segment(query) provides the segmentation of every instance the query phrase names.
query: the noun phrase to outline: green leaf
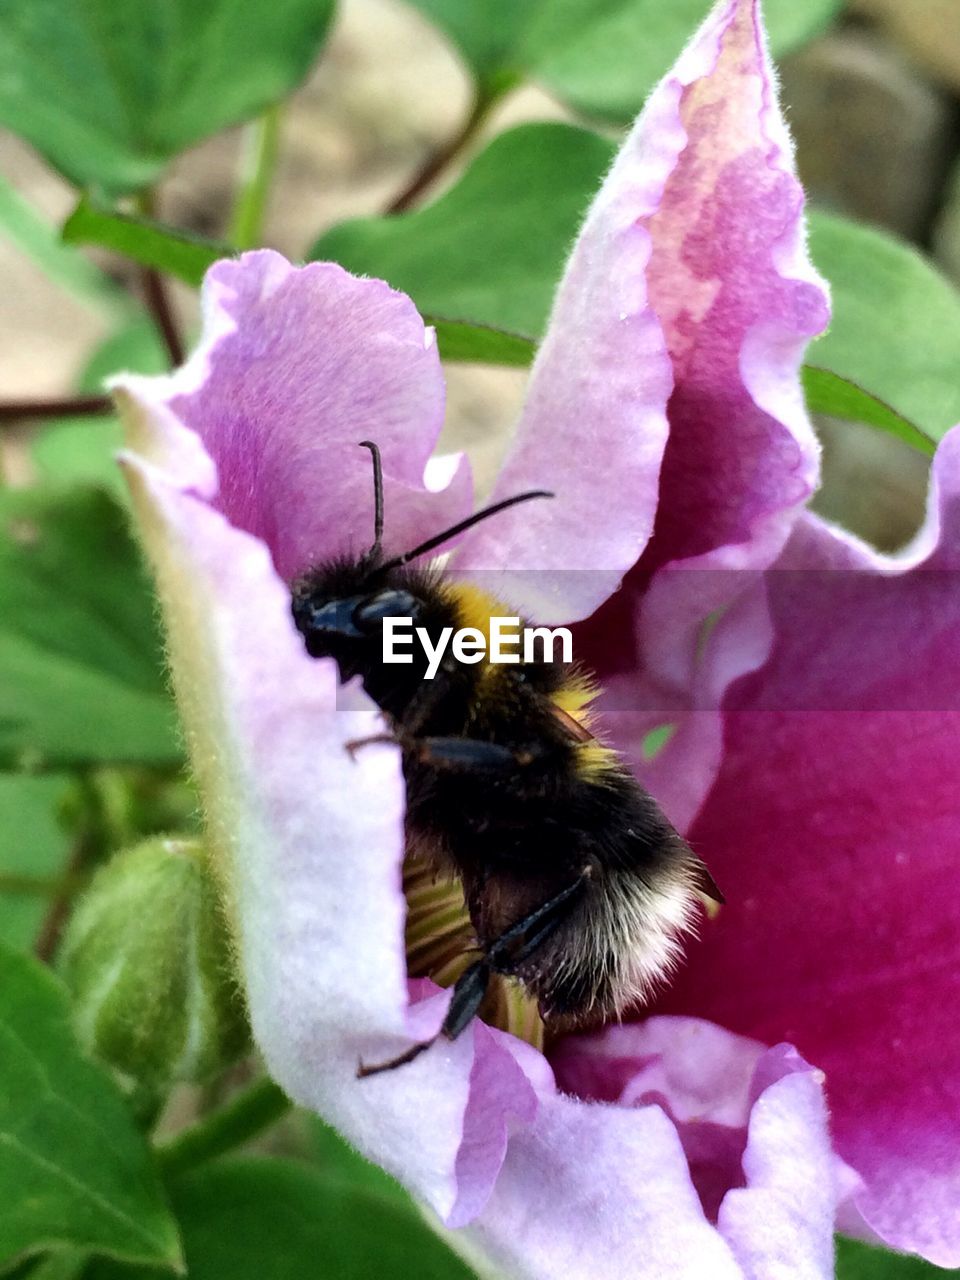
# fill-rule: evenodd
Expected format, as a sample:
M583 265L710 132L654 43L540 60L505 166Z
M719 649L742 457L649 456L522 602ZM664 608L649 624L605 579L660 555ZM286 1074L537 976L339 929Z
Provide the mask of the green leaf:
M447 33L473 71L483 91L501 79L523 74L544 84L564 102L587 115L625 123L637 114L650 90L664 76L709 10L712 0L553 0L494 0L484 5L455 0L412 0L416 7ZM840 0L766 0L764 11L773 53L777 58L822 30L840 9Z
M58 819L57 810L70 781L57 775L37 777L0 775L0 936L8 946L25 950L32 946L67 860L69 839Z
M415 1210L404 1208L379 1195L329 1179L307 1165L269 1158L232 1158L207 1164L176 1181L170 1191L183 1233L185 1259L190 1280L299 1280L320 1275L325 1280L411 1280L473 1280L473 1272L435 1236ZM87 1280L114 1280L147 1273L98 1262L86 1274Z
M900 1255L838 1236L837 1241L837 1280L934 1280L938 1277L945 1280L960 1273L943 1270L915 1257Z
M477 156L459 182L433 204L401 216L358 219L341 224L320 237L310 252L311 258L333 259L352 271L380 276L411 295L423 312L518 333L541 333L562 265L587 206L612 158L613 144L588 131L563 124L529 124L501 134Z
M411 4L443 31L457 48L483 88L495 84L505 71L523 69L519 48L530 19L542 5L542 0L485 0L482 4L470 0L411 0Z
M152 595L120 506L102 490L80 490L58 495L20 490L0 494L0 763L28 762L52 767L89 762L173 763L181 758L172 704L166 692Z
M28 1276L30 1280L81 1280L90 1256L85 1251L70 1249L59 1249L36 1261L27 1263L24 1279ZM20 1280L20 1272L13 1272L10 1280Z
M108 413L103 415L66 417L48 421L32 442L32 456L40 477L46 481L101 484L125 496L125 490L115 454L122 446L122 431L116 414ZM168 358L154 323L147 316L140 316L111 335L96 351L82 374L77 391L103 395L105 379L118 372L161 373L168 369Z
M936 440L960 418L960 293L917 252L888 234L833 215L815 211L810 220L812 258L832 285L834 318L829 332L810 347L809 362L829 369L864 388Z
M107 1077L82 1056L70 1031L68 1001L59 983L39 964L0 945L0 1261L8 1261L58 1245L78 1247L134 1261L177 1267L180 1255L175 1224L167 1208L146 1144L135 1128L120 1095Z
M809 410L872 426L891 434L919 451L931 456L935 451L936 441L882 401L874 397L854 383L829 370L807 365L802 370L803 385Z
M378 276L410 294L423 313L437 324L441 354L448 359L475 359L522 366L529 363L546 324L553 293L585 209L611 160L614 145L589 132L564 125L532 123L501 134L476 158L457 184L429 206L400 216L351 220L329 230L312 246L311 257L333 259L354 272ZM832 283L835 316L831 332L812 347L813 364L803 374L811 409L877 427L928 453L943 430L960 418L960 295L915 253L887 236L820 213L813 220L812 248L819 266Z
M426 315L427 322L435 326L439 351L442 358L449 361L476 362L526 368L533 360L536 350L535 340L526 336L491 327Z
M385 1198L407 1209L411 1213L415 1212L414 1202L403 1186L378 1166L364 1158L349 1145L335 1129L325 1123L317 1116L309 1114L305 1117L308 1124L313 1156L321 1173L326 1179L342 1183Z
M711 0L552 0L539 5L524 42L523 61L533 75L563 100L584 114L625 123L638 113L651 89L667 72L712 6ZM766 0L764 14L774 55L779 57L823 29L840 8L840 0Z
M65 224L62 231L63 239L68 243L97 245L112 250L144 265L177 277L194 286L199 285L206 270L213 262L232 253L230 248L184 231L174 229L149 219L110 211L83 197Z
M82 4L53 0L8 1L0 9L0 122L29 140L58 169L77 184L117 192L135 190L153 182L174 155L224 127L250 117L289 93L307 73L327 31L334 0L204 0L87 0Z

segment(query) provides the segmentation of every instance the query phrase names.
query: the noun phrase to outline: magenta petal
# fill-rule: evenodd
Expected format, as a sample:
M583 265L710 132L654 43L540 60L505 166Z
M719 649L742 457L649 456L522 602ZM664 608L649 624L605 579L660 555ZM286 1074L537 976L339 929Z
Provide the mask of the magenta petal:
M373 539L373 492L370 456L357 442L370 438L380 446L384 464L386 499L386 546L398 552L470 511L470 471L463 458L442 492L432 495L424 487L424 472L443 422L444 384L433 331L426 328L409 298L379 281L356 278L330 262L295 268L273 251L258 251L211 267L204 284L204 340L187 367L171 380L167 399L173 415L198 433L217 468L221 482L215 504L233 524L265 540L281 575L289 579L314 561L345 551L363 552Z
M709 630L749 588L749 570L765 568L779 553L817 478L817 446L804 407L799 371L806 343L828 320L826 289L806 257L802 198L755 0L733 0L717 7L657 95L665 103L673 92L676 123L686 143L666 181L658 210L650 222L649 296L665 333L675 383L667 411L669 424L654 538L617 597L605 604L579 632L577 652L604 680L603 712L613 741L681 830L687 828L717 774L722 730L718 709L726 686L765 661L771 637L763 625L741 624L737 644L705 645ZM646 751L647 734L663 724L672 728L669 744L651 760ZM633 637L632 648L610 649L610 634Z
M729 902L697 947L662 1007L707 1016L765 1041L787 1038L826 1071L837 1151L864 1179L854 1203L866 1224L887 1242L948 1267L960 1261L960 1033L954 1013L960 994L960 924L955 904L960 888L960 827L956 762L960 754L956 673L960 666L960 596L954 576L960 553L960 431L952 432L937 452L930 517L910 554L888 561L810 517L802 521L763 588L775 639L769 664L733 688L726 703L724 766L690 837L723 885Z

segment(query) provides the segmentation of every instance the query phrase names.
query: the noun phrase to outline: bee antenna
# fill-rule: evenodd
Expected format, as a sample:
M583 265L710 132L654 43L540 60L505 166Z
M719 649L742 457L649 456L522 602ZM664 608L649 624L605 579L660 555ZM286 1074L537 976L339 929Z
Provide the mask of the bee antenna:
M382 465L379 447L373 441L365 440L358 444L369 450L372 456L374 479L374 496L375 500L374 531L375 535L373 544L365 557L366 560L375 561L379 559L382 551L382 539L384 520L384 499Z
M381 572L402 566L488 518L508 508L533 499L555 497L553 492L541 490L532 490L523 492L493 504L468 517L427 540L408 552L381 566Z

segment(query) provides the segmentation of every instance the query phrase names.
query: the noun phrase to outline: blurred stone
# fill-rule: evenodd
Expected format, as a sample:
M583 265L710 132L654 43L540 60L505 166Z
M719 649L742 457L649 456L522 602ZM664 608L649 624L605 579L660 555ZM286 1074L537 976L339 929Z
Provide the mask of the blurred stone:
M17 244L4 234L0 236L0 279L4 280L0 301L0 395L10 399L53 397L72 388L92 346L109 332L110 318L104 310L92 306L51 279ZM65 220L76 203L76 194L29 146L5 131L0 131L0 169L15 191L55 228Z
M879 21L882 27L896 38L897 42L924 66L955 91L960 93L960 3L956 0L850 0L849 5L852 12L869 16Z
M800 176L816 203L879 224L911 239L921 239L927 232L952 149L953 111L948 96L926 82L912 67L901 52L870 31L852 28L828 34L784 62L781 78L790 126L796 139Z
M458 131L469 110L471 92L468 78L448 43L419 13L392 0L344 0L313 75L283 106L277 174L264 227L264 241L293 258L302 258L318 235L333 223L349 216L378 213L405 185L432 150ZM164 185L163 213L170 221L219 238L226 234L241 155L242 129L220 134L176 160Z
M276 184L267 212L264 240L293 258L301 258L321 232L340 219L379 213L403 190L432 152L458 133L469 113L472 99L471 81L453 48L433 25L415 10L394 0L343 0L315 72L284 106ZM242 129L225 131L177 159L163 185L163 217L176 224L216 238L226 235L242 148ZM571 119L570 115L541 89L526 84L498 104L471 152L504 129L529 120ZM427 202L458 177L469 156L452 163L419 203Z
M439 446L441 452L466 450L469 454L478 497L482 501L491 489L508 444L512 427L520 415L527 377L526 370L494 367L477 364L450 364L446 366L447 402L446 422Z
M905 545L919 529L924 517L930 459L903 442L872 427L818 416L816 429L823 446L822 484L812 503L813 509L826 519L840 524L882 551L894 551Z

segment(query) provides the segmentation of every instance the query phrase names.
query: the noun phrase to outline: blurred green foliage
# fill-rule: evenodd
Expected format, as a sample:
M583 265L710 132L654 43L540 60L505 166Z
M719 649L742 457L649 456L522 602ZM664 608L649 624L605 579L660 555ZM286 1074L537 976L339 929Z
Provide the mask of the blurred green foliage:
M590 200L615 151L614 144L590 131L567 124L525 124L499 135L475 157L456 185L425 207L399 216L362 218L342 223L323 234L310 250L310 258L335 260L352 271L379 276L411 295L423 311L457 320L466 320L540 337L563 262Z
M262 1156L225 1158L178 1178L171 1186L172 1203L182 1231L189 1280L297 1280L316 1275L328 1280L471 1280L473 1273L429 1229L412 1206L304 1163ZM102 1261L86 1270L85 1280L120 1280L160 1276L156 1269L135 1268Z
M74 1246L126 1259L176 1266L181 1257L176 1224L170 1213L146 1143L113 1083L83 1056L71 1032L69 1001L59 981L37 962L0 944L0 1057L4 1082L0 1095L0 1204L0 1259L11 1259L55 1245Z
M121 500L125 497L125 486L115 458L123 440L116 413L109 411L99 415L69 416L49 420L32 441L32 458L41 480L63 485L77 483L100 485L114 491ZM167 368L167 356L153 320L145 315L139 314L127 321L95 351L79 379L77 390L82 393L103 394L105 379L118 372L161 373Z
M816 211L810 216L810 248L814 261L831 286L834 315L830 331L813 343L809 351L810 362L832 369L867 388L937 439L960 419L960 296L954 286L914 249L889 234L832 214Z
M670 66L710 9L712 0L557 0L489 0L484 4L453 0L409 0L412 4L445 31L474 75L481 94L494 94L521 79L532 79L550 90L560 101L591 118L625 124L639 111L650 89ZM766 0L765 15L773 53L779 57L823 29L840 8L841 0Z
M0 122L25 137L64 175L78 184L113 193L137 190L156 180L172 157L225 126L245 120L291 91L307 74L316 57L332 15L333 0L210 0L89 0L82 4L53 0L7 1L0 8Z
M843 1237L837 1239L837 1280L934 1280L938 1277L948 1280L950 1276L957 1276L957 1272L943 1270L915 1257L896 1254Z
M107 493L97 489L0 492L0 761L8 767L56 768L93 762L147 762L166 766L181 759L174 709L166 688L153 597L123 511Z
M69 777L62 775L29 776L7 773L0 775L0 937L9 946L25 950L33 944L48 906L48 900L61 890L70 841L69 835L60 819L61 804L70 785Z

